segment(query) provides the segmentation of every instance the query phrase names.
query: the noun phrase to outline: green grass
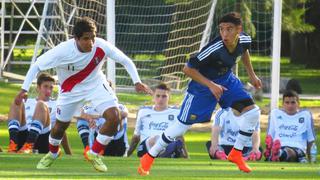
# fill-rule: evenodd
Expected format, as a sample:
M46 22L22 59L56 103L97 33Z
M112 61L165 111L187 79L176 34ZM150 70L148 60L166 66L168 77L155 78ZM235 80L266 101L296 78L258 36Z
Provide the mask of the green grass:
M72 124L68 130L68 134L71 146L74 154L72 156L64 155L54 163L50 169L44 171L34 169L37 163L43 155L24 155L0 153L0 179L200 179L230 179L232 178L243 179L316 179L320 178L320 171L319 164L280 163L260 162L250 162L249 165L255 170L249 174L240 173L234 165L228 162L218 161L211 161L208 157L204 144L210 137L210 132L189 132L185 135L188 150L190 155L190 159L157 159L152 169L150 177L139 177L136 172L139 161L135 154L131 157L127 158L113 157L105 157L104 160L108 167L108 173L100 173L95 171L88 162L84 161L82 155L82 146L74 124ZM0 122L0 145L5 151L7 146L8 136L5 122ZM132 134L132 129L128 132L130 138ZM320 135L318 132L318 146L319 144ZM264 139L264 133L262 133L261 139Z

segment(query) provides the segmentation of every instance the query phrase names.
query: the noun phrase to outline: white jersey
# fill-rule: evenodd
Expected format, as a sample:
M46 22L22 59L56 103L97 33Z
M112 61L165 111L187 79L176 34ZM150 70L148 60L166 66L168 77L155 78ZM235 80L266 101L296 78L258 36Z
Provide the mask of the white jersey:
M267 133L272 136L273 139L279 139L281 143L281 146L285 146L294 147L298 148L306 152L307 143L315 140L314 126L311 112L307 110L302 110L293 115L289 115L284 111L279 109L275 109L271 111L269 118L269 124Z
M140 82L138 75L131 60L119 50L114 46L108 42L100 38L95 38L94 46L91 52L84 53L79 51L77 47L75 39L71 39L67 41L61 43L52 49L48 51L39 57L35 63L41 71L57 67L56 68L59 83L61 87L60 93L65 93L70 92L74 94L82 94L93 89L104 82L105 78L101 69L102 69L104 62L106 57L109 57L125 66L134 82Z
M25 113L26 123L29 128L29 126L33 119L32 118L34 114L35 109L37 102L37 100L33 98L29 98L25 103ZM42 130L41 134L48 133L46 132L50 131L51 127L53 127L56 121L56 101L52 100L50 100L45 102L47 105L49 109L50 115L50 125L49 127Z
M213 126L219 126L221 129L219 136L219 140L218 143L220 145L231 145L233 146L236 141L239 132L240 124L242 123L243 119L239 116L235 116L231 108L221 109L221 108L216 112L213 124ZM245 146L246 147L252 147L252 138L250 138L250 142L249 140ZM257 124L255 127L255 131L260 131L260 122L259 120Z
M158 111L154 110L154 107L148 106L144 107L142 107L138 112L136 122L134 133L136 135L140 136L140 142L151 136L160 135L170 126L176 121L177 121L177 117L179 113L179 109L175 108L168 108L162 111Z
M127 138L127 118L123 118L125 119L122 119L122 130L117 132L114 136L113 140L117 140L121 138L122 136L126 136L124 138L126 145L127 146L129 146ZM92 115L99 115L99 113L91 106L85 106L83 107L84 113ZM92 130L98 133L100 129L105 122L106 120L103 118L99 118L95 120L96 126L96 128ZM126 107L124 105L120 104L119 103L119 107L120 111L128 113L128 111Z

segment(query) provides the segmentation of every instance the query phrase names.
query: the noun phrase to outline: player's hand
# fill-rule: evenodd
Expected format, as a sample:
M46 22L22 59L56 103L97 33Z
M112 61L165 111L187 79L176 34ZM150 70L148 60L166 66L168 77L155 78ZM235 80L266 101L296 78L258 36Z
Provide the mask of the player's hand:
M250 80L253 86L257 89L263 88L262 87L262 83L260 79L259 80L258 76L254 75L253 77L250 77Z
M221 97L223 93L223 92L227 90L228 89L223 86L215 83L211 83L211 85L209 87L210 90L215 97L218 102Z
M261 159L262 155L263 154L259 151L251 151L248 156L244 158L247 162L248 160L251 161L257 161Z
M15 103L16 105L20 105L21 104L23 99L26 101L28 96L27 91L23 89L21 89L21 90L15 98Z
M215 153L215 157L218 159L222 160L226 160L227 158L227 156L223 150L217 150Z
M211 145L209 150L209 154L213 157L214 157L215 153L217 150L217 148Z
M152 95L153 93L153 92L146 84L139 82L135 84L135 90L138 92L142 92Z

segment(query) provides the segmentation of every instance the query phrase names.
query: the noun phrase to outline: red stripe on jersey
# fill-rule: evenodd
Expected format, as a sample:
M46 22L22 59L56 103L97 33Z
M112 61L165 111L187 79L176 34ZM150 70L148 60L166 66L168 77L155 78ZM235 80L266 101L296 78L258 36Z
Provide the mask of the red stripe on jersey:
M95 69L105 56L105 52L100 48L98 47L92 59L91 59L89 64L83 69L82 70L66 79L61 86L62 93L66 92L70 92L74 87L76 85L82 82L85 78L89 76L91 72Z

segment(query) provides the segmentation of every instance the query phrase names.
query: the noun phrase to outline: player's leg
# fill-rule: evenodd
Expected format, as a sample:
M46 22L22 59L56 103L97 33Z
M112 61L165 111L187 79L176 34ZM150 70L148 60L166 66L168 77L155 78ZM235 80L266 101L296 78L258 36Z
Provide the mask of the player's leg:
M120 112L118 108L117 98L114 93L109 84L105 83L106 84L102 84L96 88L87 96L86 100L91 101L96 110L102 117L106 119L105 123L101 127L95 139L91 149L87 154L89 160L95 169L102 172L107 171L107 167L105 166L99 153L104 150L107 145L109 144L113 137L117 132L120 124Z
M8 152L13 153L17 152L17 151L22 145L19 146L19 144L25 143L20 141L22 140L20 139L19 138L19 134L27 134L27 127L25 118L24 113L24 103L21 103L21 105L17 105L13 102L10 107L10 108L8 116L8 125L9 137L9 141Z
M90 149L89 144L89 140L90 130L88 121L87 121L83 119L78 119L77 122L77 130L80 137L83 145L84 147L84 157L87 159L86 155L87 151L91 150Z
M50 120L49 109L45 102L39 100L36 105L34 113L32 120L30 124L28 136L23 146L18 152L21 153L32 153L32 152L34 145L37 141L39 136L42 132L42 131L50 126Z
M179 121L175 122L172 126L168 127L165 131L157 141L155 145L140 159L140 164L138 168L138 173L141 175L148 175L154 160L154 158L158 156L161 151L165 150L166 147L178 137L184 135L186 131L190 128L193 123L197 123L210 121L211 116L216 104L216 102L213 96L198 96L196 98L193 94L188 93L185 98L180 111L178 118Z
M37 169L48 169L59 156L61 152L59 148L60 145L66 129L67 129L70 123L72 117L78 108L79 109L82 104L81 101L77 101L73 103L68 104L64 104L63 105L61 101L59 101L60 96L58 99L57 111L56 115L57 119L54 126L51 130L49 138L49 153L46 154L39 162L37 166ZM67 102L69 101L64 101Z
M243 86L239 79L234 76L227 81L225 86L229 90L224 93L219 102L222 107L231 107L241 113L242 121L240 125L239 131L234 147L231 151L228 156L228 160L236 164L241 171L246 172L251 172L251 168L247 165L243 158L242 151L245 144L249 141L260 118L260 111L259 107L255 105L251 97L248 93L244 91Z

